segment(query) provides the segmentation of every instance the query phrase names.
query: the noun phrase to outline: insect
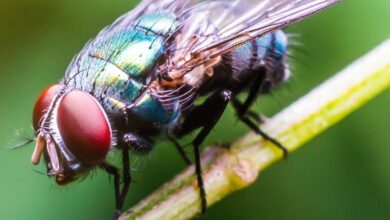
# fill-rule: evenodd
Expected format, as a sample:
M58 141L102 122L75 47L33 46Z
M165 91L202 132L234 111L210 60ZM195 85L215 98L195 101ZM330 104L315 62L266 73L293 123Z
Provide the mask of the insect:
M114 177L116 209L119 214L125 200L131 181L129 154L146 154L152 150L157 137L165 137L173 142L184 159L189 164L190 160L176 140L200 129L192 143L194 154L195 168L201 202L201 213L205 211L207 204L201 171L200 154L200 147L221 116L230 101L236 110L239 119L255 132L272 142L287 154L285 148L258 128L255 114L249 110L258 95L268 93L272 88L290 76L286 57L288 38L281 28L335 4L339 0L282 0L236 1L216 0L212 1L182 0L143 0L136 8L121 17L111 25L105 28L75 56L61 81L45 89L38 97L33 112L33 125L36 137L36 145L32 157L32 163L36 165L44 157L48 175L53 177L58 185L65 185L78 179L96 168L100 168ZM123 168L119 169L106 161L108 152L115 149L121 151ZM247 99L243 103L238 99L237 94L248 92ZM206 100L199 105L196 101L202 96Z

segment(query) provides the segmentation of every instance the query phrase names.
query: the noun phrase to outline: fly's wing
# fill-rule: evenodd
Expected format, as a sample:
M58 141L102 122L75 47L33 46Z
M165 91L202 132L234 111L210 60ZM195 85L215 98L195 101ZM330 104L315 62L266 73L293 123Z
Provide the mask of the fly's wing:
M131 11L123 15L119 18L111 25L102 30L98 35L103 35L109 32L120 30L127 28L132 25L135 20L141 16L148 13L152 12L156 12L165 10L172 11L177 11L185 7L187 1L179 0L143 0Z
M166 72L170 78L174 79L179 78L189 71L202 64L209 62L220 55L252 40L275 30L279 29L329 7L340 1L338 0L244 0L228 1L217 0L213 1L201 1L200 3L194 4L179 16L179 23L181 30L176 39L175 50L170 56L167 63L161 68Z
M167 72L172 79L179 78L192 69L232 49L258 37L315 13L328 7L338 2L340 0L143 0L136 8L121 17L111 25L102 30L95 39L91 40L73 60L71 64L68 68L65 75L65 81L70 80L81 72L79 63L93 46L95 42L105 38L112 33L118 31L129 28L142 15L153 12L166 11L172 12L177 18L178 26L174 36L173 51L167 57L167 62L161 68L161 70ZM167 51L172 51L169 47Z

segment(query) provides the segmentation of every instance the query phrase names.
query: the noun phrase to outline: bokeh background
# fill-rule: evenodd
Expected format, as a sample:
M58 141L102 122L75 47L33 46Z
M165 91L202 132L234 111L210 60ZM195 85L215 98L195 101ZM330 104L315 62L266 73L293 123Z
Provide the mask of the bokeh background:
M18 142L14 131L22 128L27 136L32 136L31 123L31 112L36 97L40 90L49 84L57 82L64 72L71 58L79 51L86 41L92 37L103 27L133 7L138 2L129 0L71 0L63 1L41 0L1 0L0 5L0 187L0 219L110 219L114 208L113 188L105 173L98 171L85 180L63 188L56 186L52 180L33 171L30 159L33 149L32 145L16 151L9 150L9 145ZM254 185L230 196L211 208L200 219L327 219L390 219L390 92L385 92L373 101L315 139L289 157L287 161L277 163L262 174ZM390 0L367 1L363 0L345 0L342 4L288 28L288 32L301 34L296 40L304 45L293 50L294 78L269 96L261 99L255 107L260 113L271 116L372 48L390 36ZM131 206L184 168L183 163L173 148L169 144L161 142L149 156L136 159L133 173L135 181L132 186L125 207ZM231 141L249 131L235 120L233 112L229 109L221 122L207 140L208 144L218 141ZM42 163L36 170L45 171Z

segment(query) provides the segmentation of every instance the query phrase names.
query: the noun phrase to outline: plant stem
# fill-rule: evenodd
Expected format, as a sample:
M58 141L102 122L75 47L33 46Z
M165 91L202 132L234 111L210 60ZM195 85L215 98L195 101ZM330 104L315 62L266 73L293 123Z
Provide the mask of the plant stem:
M376 96L390 87L390 39L330 79L325 82L269 120L261 126L263 130L286 146L290 152L296 149L325 130L341 120ZM256 180L259 173L273 163L282 158L282 152L276 147L253 133L249 133L235 142L229 149L217 147L207 147L202 157L203 173L208 204L212 205L232 192L250 185ZM165 184L134 207L123 213L120 219L188 219L197 215L200 210L200 200L193 166L190 166L172 180Z

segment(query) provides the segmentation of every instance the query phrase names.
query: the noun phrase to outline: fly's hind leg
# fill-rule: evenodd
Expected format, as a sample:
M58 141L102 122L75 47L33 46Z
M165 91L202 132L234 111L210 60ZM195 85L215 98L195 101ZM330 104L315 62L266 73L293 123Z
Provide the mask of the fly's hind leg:
M216 124L219 120L225 110L227 105L231 98L232 94L229 90L225 90L216 93L212 95L201 105L197 106L187 115L186 114L185 120L181 126L175 132L176 135L181 136L185 135L193 131L198 128L202 128L196 137L192 142L195 158L195 170L197 178L199 188L199 192L201 200L201 212L202 214L206 211L207 205L206 193L204 187L204 182L203 182L201 165L200 156L200 146Z
M258 74L258 75L255 79L251 85L248 96L244 102L245 103L241 103L237 98L232 98L232 103L237 113L239 120L245 124L253 131L257 134L261 136L265 139L271 142L276 146L282 150L284 158L287 158L289 152L286 147L285 147L278 141L270 136L259 128L257 124L262 122L263 120L260 116L253 112L249 110L253 103L256 99L260 92L264 83L264 77L262 74ZM254 123L253 119L256 121Z
M257 74L254 79L249 89L249 93L247 97L243 103L235 103L234 99L235 100L238 100L233 98L233 104L239 116L250 115L252 116L257 115L255 112L250 111L250 107L252 106L254 102L257 98L260 92L265 80L265 78L264 80L265 74ZM259 72L266 72L266 68L258 71ZM256 117L255 121L256 120L260 120L261 119Z
M246 116L240 116L239 114L239 119L245 124L253 131L257 134L261 136L265 139L271 142L280 149L282 150L284 159L285 157L286 159L289 153L289 152L286 147L285 147L278 141L260 129L258 125L252 121Z

